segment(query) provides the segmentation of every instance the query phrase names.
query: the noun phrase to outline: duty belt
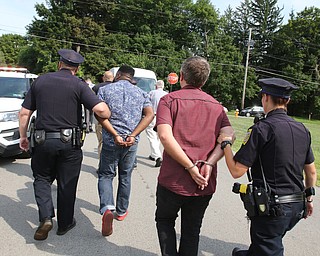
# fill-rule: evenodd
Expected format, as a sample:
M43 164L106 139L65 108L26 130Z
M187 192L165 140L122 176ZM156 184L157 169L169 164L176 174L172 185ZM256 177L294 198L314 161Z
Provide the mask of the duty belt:
M274 203L282 204L287 203L303 202L305 199L304 193L302 191L302 193L287 195L280 196L276 195L273 196L273 199Z
M61 133L59 132L46 132L45 138L48 139L60 139L61 137Z

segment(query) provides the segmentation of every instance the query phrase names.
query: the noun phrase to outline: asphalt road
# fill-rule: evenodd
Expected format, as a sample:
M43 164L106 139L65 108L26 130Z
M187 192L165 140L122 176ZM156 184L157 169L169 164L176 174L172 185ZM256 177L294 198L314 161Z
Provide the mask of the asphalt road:
M0 159L0 255L4 256L27 255L65 255L76 256L80 255L97 256L111 256L116 255L145 256L160 255L154 218L155 206L155 193L157 177L159 168L153 167L154 163L147 158L149 154L149 145L143 132L138 151L138 168L134 170L132 181L132 194L127 218L121 222L114 221L114 233L109 237L102 237L101 232L101 217L98 211L99 204L96 169L98 164L97 155L97 143L95 134L91 133L87 137L83 148L84 158L78 188L75 215L77 226L65 235L61 236L56 236L57 225L54 219L54 227L46 241L34 241L33 236L38 223L38 215L33 193L32 176L30 166L30 159ZM243 248L247 248L249 244L249 224L245 217L245 211L238 195L232 193L231 189L234 182L222 159L219 163L218 176L218 188L206 212L201 233L199 249L199 255L227 256L231 254L232 249L236 246ZM293 256L301 256L320 255L319 231L320 227L320 210L319 201L316 197L315 204L316 209L312 217L302 221L291 231L286 235L284 242L286 255ZM55 197L56 188L55 184L51 187ZM177 222L177 233L179 239L179 222ZM244 177L239 182L246 182Z

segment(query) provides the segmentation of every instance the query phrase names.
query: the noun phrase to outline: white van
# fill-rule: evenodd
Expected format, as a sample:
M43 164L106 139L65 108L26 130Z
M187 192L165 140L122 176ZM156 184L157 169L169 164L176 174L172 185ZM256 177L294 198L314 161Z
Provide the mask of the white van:
M143 90L147 92L151 92L150 91L155 89L155 85L157 80L156 76L154 72L150 70L138 68L134 68L135 72L134 79L137 83L137 86ZM115 76L119 68L120 67L115 67L111 69L110 70L114 75Z
M19 147L19 142L20 138L19 131L19 122L18 118L22 103L24 98L32 83L37 77L37 75L28 73L27 69L23 68L0 67L0 157L6 157L20 154L22 151Z

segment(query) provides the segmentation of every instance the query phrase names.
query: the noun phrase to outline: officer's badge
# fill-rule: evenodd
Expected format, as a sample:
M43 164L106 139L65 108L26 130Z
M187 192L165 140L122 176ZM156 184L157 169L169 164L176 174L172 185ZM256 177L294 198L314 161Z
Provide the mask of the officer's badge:
M250 137L252 130L253 129L248 129L247 133L246 134L244 139L243 144L244 145L247 143Z
M266 210L266 205L264 204L259 204L259 210L264 213Z

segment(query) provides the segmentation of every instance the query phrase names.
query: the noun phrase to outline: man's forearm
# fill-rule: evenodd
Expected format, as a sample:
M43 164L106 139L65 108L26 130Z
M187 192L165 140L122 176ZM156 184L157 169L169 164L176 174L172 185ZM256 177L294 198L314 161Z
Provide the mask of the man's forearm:
M149 126L149 125L152 121L154 117L154 115L147 115L149 116L144 116L136 127L133 131L131 135L133 136L137 136L139 134Z
M305 176L305 184L306 188L310 187L314 187L316 185L317 175L316 168L314 163L312 163L304 166Z
M33 111L28 110L22 107L19 113L19 130L20 138L24 138L27 137L28 123L29 125L30 116L32 115Z
M223 157L224 153L222 149L221 148L220 144L217 143L216 146L212 152L209 156L207 160L210 164L216 165L219 160Z
M154 117L154 112L152 107L150 105L149 107L145 107L143 110L143 115L145 116L141 119L139 123L132 132L131 134L132 136L136 136L142 132L143 130L147 128L152 121Z
M96 115L95 116L98 121L106 131L107 131L114 137L118 135L117 131L115 130L109 120L107 119L102 118Z

